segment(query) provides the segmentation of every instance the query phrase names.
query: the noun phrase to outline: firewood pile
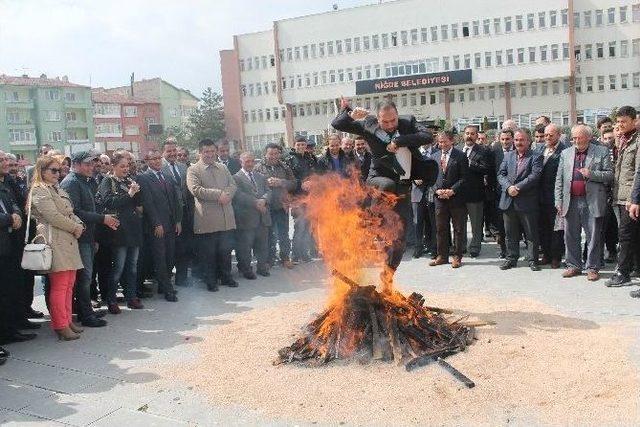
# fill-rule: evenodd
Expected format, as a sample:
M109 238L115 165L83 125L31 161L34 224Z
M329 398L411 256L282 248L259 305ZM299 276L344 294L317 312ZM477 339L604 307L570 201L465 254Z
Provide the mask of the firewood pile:
M439 363L457 377L456 370L441 359L466 349L474 340L475 328L459 319L453 320L446 316L451 314L450 310L426 306L422 295L413 292L408 298L396 291L380 292L373 286L360 286L338 272L331 272L351 287L344 298L327 309L304 328L302 336L289 346L281 349L275 363L298 363L310 366L319 366L337 359L357 360L362 363L378 360L404 364L408 371L435 361Z

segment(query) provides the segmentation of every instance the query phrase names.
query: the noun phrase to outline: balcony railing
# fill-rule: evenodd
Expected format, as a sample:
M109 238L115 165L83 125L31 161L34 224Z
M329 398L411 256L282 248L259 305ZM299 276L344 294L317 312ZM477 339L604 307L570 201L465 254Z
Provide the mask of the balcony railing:
M34 104L33 100L7 100L6 103L8 107L13 108L25 108L29 109L34 108Z
M88 143L89 141L89 139L69 139L66 141L70 144L81 144Z
M32 140L12 141L9 142L9 145L12 146L33 146L37 145L37 141L34 139Z
M88 124L86 120L71 120L66 122L66 126L69 128L85 128L89 125Z

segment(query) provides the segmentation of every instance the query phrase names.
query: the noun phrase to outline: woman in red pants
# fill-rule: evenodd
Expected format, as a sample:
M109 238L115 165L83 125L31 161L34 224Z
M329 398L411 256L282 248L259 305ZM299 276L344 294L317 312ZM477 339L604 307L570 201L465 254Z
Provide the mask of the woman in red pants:
M52 326L61 340L74 340L79 338L82 328L72 322L72 305L73 291L77 270L83 268L77 242L84 230L84 226L80 219L73 213L73 205L67 193L58 186L58 180L62 165L62 156L43 156L38 159L34 168L33 183L27 207L32 209L32 216L37 220L37 233L45 239L52 249L52 264L48 274L50 283L49 306L52 322Z

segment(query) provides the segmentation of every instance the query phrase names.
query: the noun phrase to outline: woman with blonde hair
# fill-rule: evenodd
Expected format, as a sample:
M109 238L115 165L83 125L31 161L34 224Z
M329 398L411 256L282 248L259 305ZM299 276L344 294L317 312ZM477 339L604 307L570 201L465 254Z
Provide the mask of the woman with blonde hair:
M51 268L47 273L50 284L49 303L52 325L60 340L74 340L79 338L79 334L83 329L72 322L72 303L73 291L77 270L83 268L78 246L78 239L84 231L84 226L82 222L73 212L72 203L67 193L57 185L62 166L63 156L41 156L37 161L33 170L33 183L27 204L37 224L37 234L43 237L52 249L52 259Z

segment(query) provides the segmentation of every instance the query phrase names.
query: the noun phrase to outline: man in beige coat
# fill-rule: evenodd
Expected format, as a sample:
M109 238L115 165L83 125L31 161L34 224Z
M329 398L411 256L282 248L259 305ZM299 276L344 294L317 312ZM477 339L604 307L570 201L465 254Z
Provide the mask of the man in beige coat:
M236 191L236 183L226 167L216 162L217 156L217 148L214 142L208 138L199 142L200 160L187 169L187 188L193 195L195 200L194 213L194 232L199 249L198 253L204 280L209 291L218 291L218 282L224 286L237 287L237 282L231 277L231 255L233 232L236 227L232 201Z

